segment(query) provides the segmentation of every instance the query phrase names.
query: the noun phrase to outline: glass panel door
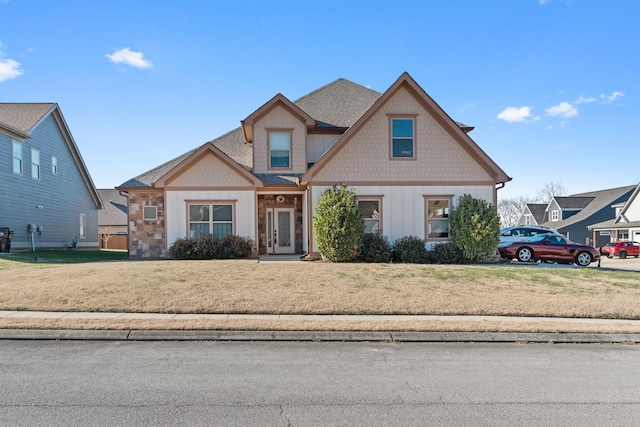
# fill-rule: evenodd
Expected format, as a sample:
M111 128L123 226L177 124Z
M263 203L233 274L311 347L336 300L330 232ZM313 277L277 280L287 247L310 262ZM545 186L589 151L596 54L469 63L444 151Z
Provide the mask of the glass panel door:
M291 254L295 253L295 245L294 214L294 209L288 208L274 208L273 211L273 254Z

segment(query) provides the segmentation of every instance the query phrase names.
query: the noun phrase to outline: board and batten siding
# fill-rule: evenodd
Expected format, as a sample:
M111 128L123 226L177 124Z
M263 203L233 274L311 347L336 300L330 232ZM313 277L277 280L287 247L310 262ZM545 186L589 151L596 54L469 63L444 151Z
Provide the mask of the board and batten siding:
M233 201L235 206L234 213L234 226L235 234L239 236L246 237L256 240L256 198L255 191L251 190L218 191L196 190L194 191L166 191L165 204L166 218L171 219L166 223L167 243L167 250L176 239L188 237L188 231L187 204L190 201Z
M28 230L28 223L43 227L43 233L34 233L34 243L36 248L66 248L76 238L79 247L98 248L98 209L52 113L50 114L32 131L32 137L22 141L23 153L23 175L12 174L12 138L0 132L0 227L8 227L14 230L11 246L11 250L32 249L31 236ZM40 155L40 180L31 179L31 148L39 149ZM86 214L86 238L80 238L80 213ZM57 176L52 173L52 156L57 157L58 167Z
M382 234L388 237L390 244L401 237L413 235L424 239L426 235L425 230L426 219L425 204L425 196L452 196L453 207L457 205L459 197L469 194L475 198L482 199L493 205L494 186L476 186L460 185L458 186L348 186L355 190L357 196L382 196L381 214L382 218ZM321 193L329 186L314 186L311 190L311 196L312 212L315 212ZM431 240L427 245L428 250L432 249L436 242ZM314 237L313 244L313 252L319 251Z

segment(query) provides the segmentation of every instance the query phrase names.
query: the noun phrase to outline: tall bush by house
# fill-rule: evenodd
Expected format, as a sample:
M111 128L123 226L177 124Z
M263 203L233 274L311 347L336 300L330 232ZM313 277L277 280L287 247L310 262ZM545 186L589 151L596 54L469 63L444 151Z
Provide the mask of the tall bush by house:
M463 262L481 262L494 255L499 241L499 234L500 222L496 209L484 200L475 198L467 193L459 198L458 204L449 216L451 241L460 251Z
M326 259L336 262L344 262L353 259L364 236L365 225L362 211L357 204L355 190L347 188L346 184L340 184L326 189L321 193L314 217L314 226L315 236L319 251Z

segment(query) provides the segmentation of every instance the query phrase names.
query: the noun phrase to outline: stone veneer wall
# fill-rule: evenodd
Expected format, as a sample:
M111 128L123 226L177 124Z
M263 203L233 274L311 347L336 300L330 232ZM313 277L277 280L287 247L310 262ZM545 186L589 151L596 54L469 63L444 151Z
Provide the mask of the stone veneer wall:
M294 208L295 252L297 254L303 253L302 212L302 195L289 194L285 195L285 201L279 204L276 200L277 195L258 195L258 253L261 255L267 253L266 242L266 208Z
M166 248L166 233L164 209L164 193L161 191L148 191L144 192L130 192L129 201L129 257L136 258L160 258L169 257ZM157 220L143 220L143 206L157 206Z

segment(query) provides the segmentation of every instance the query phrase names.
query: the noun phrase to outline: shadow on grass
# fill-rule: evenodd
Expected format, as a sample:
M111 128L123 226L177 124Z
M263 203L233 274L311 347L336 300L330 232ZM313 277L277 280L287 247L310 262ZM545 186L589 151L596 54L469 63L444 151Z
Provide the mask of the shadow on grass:
M126 259L127 251L105 250L41 250L33 252L22 252L0 253L0 263L3 261L44 264L71 264L95 262L121 261Z

